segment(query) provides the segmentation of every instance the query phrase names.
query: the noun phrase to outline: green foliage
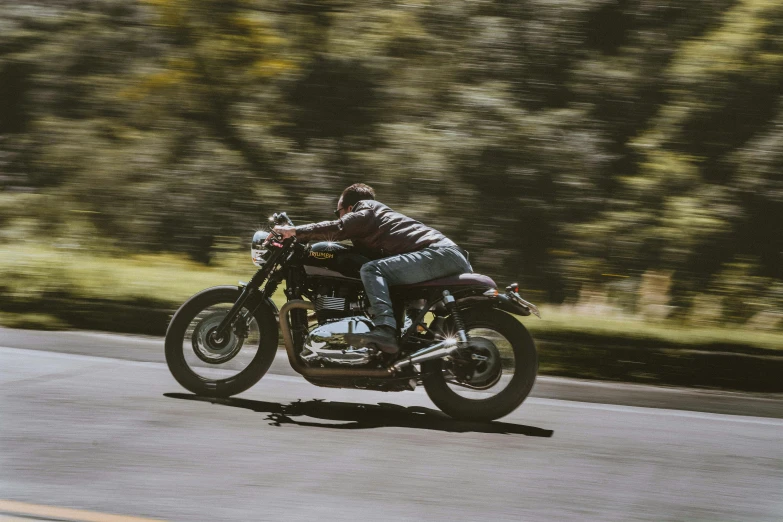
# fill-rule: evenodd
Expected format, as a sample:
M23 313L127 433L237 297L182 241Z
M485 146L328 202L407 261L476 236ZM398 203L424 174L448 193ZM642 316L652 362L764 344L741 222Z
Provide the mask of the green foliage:
M783 282L783 104L783 4L774 0L600 0L389 3L380 1L150 0L53 3L41 0L0 5L0 241L17 243L43 233L53 242L136 252L175 252L209 264L220 249L243 245L265 215L284 208L299 223L327 218L341 189L355 181L371 183L383 201L442 230L472 252L473 267L500 279L519 280L534 299L574 302L585 289L599 288L631 312L640 307L638 291L644 274L657 270L672 274L672 311L684 318L695 297L708 294L718 299L746 290L768 305L725 312L724 320L743 321L754 311L782 306L765 290ZM751 276L766 282L746 288L732 266L752 258Z

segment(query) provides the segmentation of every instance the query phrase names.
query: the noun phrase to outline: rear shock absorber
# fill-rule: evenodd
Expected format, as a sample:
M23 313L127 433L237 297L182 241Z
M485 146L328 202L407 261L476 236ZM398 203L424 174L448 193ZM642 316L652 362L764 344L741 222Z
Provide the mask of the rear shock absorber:
M453 319L457 330L456 334L460 343L468 343L468 337L461 317L457 309L455 298L452 296L448 290L443 290L443 300L447 310Z

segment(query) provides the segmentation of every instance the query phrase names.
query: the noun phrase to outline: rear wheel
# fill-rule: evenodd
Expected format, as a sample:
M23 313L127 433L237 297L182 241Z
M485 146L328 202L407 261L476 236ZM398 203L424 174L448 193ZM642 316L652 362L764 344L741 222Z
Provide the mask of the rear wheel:
M175 314L168 328L165 343L166 360L171 373L182 386L195 394L216 397L226 397L243 392L258 382L273 362L277 350L278 332L274 314L268 304L262 303L251 313L252 305L241 310L240 316L229 333L220 340L215 337L214 332L240 295L240 290L234 287L216 287L202 291L189 299Z
M458 353L450 360L435 360L424 364L422 369L426 376L423 383L427 394L436 406L452 417L465 420L486 421L497 419L514 411L525 399L533 388L538 367L538 358L533 340L525 327L514 317L504 312L490 308L474 308L460 312L468 334L475 346L466 353Z

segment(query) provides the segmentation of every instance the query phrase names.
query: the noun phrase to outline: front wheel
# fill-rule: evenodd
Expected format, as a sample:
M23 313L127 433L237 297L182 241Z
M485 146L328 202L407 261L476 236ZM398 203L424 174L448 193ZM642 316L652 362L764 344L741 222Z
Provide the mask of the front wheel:
M495 420L512 412L524 401L532 389L538 369L538 358L533 340L525 327L514 317L504 312L490 308L475 308L460 312L467 333L471 339L476 339L477 350L462 360L456 357L449 361L435 360L424 364L422 369L426 376L423 382L426 392L435 405L451 417L464 420L479 421ZM466 374L465 359L472 357L473 365Z
M245 391L258 382L272 364L277 350L278 332L274 312L268 304L262 303L256 307L250 304L243 308L229 334L222 339L216 339L213 333L239 297L240 289L225 286L207 289L193 296L177 311L168 327L165 342L165 355L168 366L175 379L185 388L198 395L217 397L228 397Z

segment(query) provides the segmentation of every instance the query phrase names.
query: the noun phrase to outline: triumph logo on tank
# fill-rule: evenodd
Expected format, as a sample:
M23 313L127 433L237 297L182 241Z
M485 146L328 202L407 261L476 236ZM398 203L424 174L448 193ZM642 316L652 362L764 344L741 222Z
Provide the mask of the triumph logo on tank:
M332 253L311 251L309 255L312 257L320 259L330 259L334 258L334 254Z

